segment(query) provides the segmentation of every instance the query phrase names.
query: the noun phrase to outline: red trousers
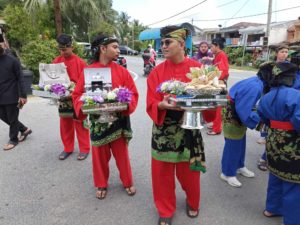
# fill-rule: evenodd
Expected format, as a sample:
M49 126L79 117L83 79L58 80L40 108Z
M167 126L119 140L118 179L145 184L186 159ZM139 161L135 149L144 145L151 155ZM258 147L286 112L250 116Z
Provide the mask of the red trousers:
M160 217L172 217L175 212L176 208L175 182L175 172L177 178L186 194L186 200L190 207L194 210L198 210L200 201L200 172L196 171L191 171L189 167L189 162L173 163L165 162L156 160L152 158L152 181L154 201Z
M103 146L96 147L92 145L92 155L93 173L94 183L95 187L108 187L109 169L109 161L111 157L111 153L114 156L118 170L119 170L120 178L124 187L129 187L133 186L133 181L131 167L129 157L128 149L128 145L124 137L120 138Z
M208 122L213 122L212 131L217 132L215 133L220 133L222 130L222 117L221 115L222 111L222 107L217 107L216 110L206 110L202 112L203 118L205 122L210 123Z
M67 152L73 152L74 150L75 135L75 131L76 129L76 134L78 141L79 147L79 151L83 153L89 153L90 147L90 141L89 130L85 128L84 129L83 123L82 121L76 120L70 117L64 118L60 117L60 131L61 137L64 147L64 151Z

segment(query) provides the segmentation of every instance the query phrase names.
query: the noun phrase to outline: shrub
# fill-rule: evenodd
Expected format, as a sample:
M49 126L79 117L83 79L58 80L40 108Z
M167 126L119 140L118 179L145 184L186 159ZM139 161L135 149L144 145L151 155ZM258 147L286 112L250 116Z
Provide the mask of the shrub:
M21 50L21 60L27 69L32 70L34 74L33 79L33 83L38 83L39 79L39 63L51 63L55 57L59 56L59 52L57 49L57 44L56 40L53 39L49 40L43 40L39 39L39 40L32 41L23 46ZM83 56L83 48L75 43L73 52L81 57Z

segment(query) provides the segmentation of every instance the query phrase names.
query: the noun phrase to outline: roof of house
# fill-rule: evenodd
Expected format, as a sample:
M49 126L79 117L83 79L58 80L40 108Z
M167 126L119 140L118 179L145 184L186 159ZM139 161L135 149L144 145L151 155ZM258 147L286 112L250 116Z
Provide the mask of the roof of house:
M222 28L219 30L222 32L226 32L237 31L241 29L246 28L250 26L256 27L254 26L259 26L263 25L262 23L258 23L244 22L240 22L238 23L228 27Z

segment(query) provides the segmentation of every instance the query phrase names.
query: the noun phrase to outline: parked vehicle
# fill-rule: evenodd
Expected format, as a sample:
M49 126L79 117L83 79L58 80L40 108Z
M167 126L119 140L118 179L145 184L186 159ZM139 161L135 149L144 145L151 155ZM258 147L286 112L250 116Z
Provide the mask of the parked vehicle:
M127 59L126 61L125 57L121 56L119 56L116 60L117 63L122 66L126 68L127 68Z
M120 54L131 55L138 55L139 52L130 48L130 47L122 45L119 46L120 52Z

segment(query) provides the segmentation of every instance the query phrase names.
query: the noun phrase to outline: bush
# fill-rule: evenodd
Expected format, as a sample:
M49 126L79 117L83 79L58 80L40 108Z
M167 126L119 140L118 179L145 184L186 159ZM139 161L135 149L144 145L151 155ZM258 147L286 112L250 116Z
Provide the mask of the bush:
M255 68L259 68L260 65L266 61L267 60L262 59L258 59L254 61L253 60L253 65Z
M59 52L57 49L57 44L56 40L52 39L50 40L38 40L32 41L23 46L21 50L21 60L27 69L32 70L34 74L33 79L33 83L38 83L39 79L39 63L51 63L55 57L59 56ZM73 52L79 56L80 57L82 57L84 53L83 52L83 48L75 43Z
M240 58L235 59L235 65L238 66L242 66L242 57L238 57Z

